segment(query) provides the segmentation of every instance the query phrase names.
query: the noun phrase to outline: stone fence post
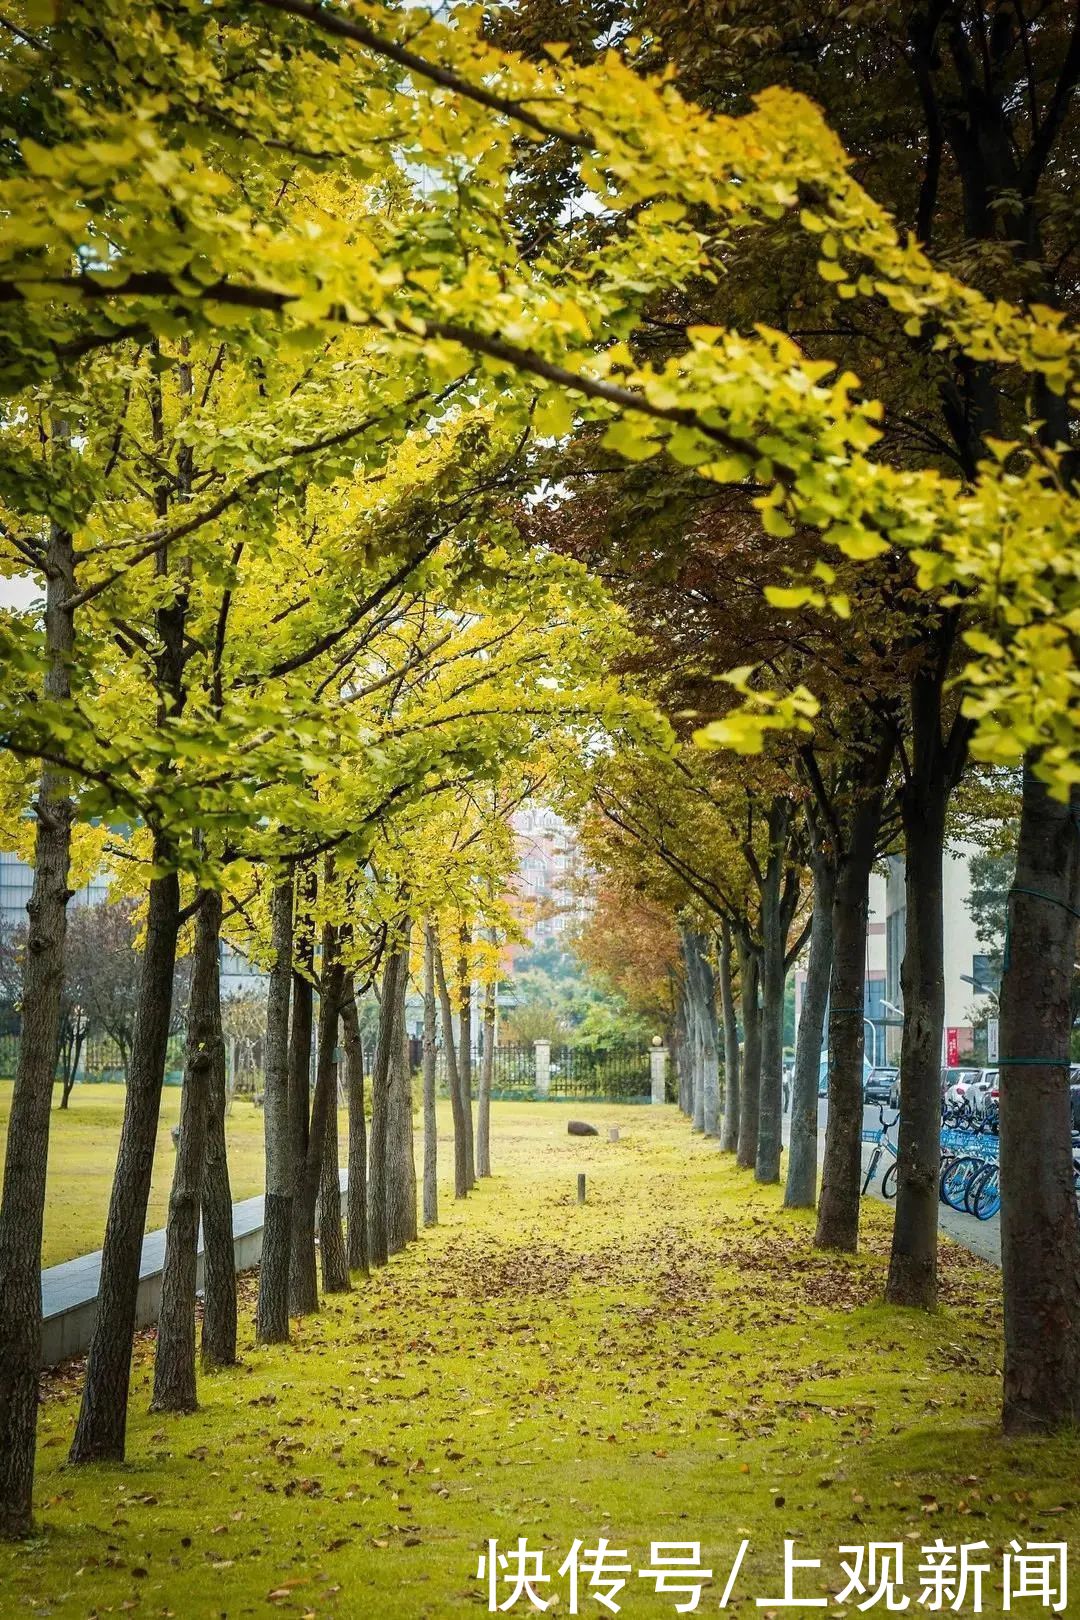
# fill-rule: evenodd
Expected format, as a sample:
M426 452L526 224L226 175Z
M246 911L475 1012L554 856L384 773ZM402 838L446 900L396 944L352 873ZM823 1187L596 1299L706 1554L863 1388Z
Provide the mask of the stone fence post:
M538 1096L547 1097L550 1091L550 1042L546 1040L538 1040L534 1043L535 1089Z
M666 1083L667 1051L662 1047L655 1047L650 1050L651 1080L651 1103L656 1104L663 1104L666 1099Z

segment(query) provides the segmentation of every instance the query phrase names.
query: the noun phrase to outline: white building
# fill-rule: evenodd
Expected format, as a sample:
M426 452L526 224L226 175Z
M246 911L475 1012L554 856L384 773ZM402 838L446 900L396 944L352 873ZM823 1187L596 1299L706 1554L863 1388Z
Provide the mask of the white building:
M26 905L30 897L33 881L33 867L14 853L0 851L0 926L7 932L25 925L27 921ZM265 989L266 975L247 960L242 953L223 940L221 947L222 994L224 998ZM108 883L106 878L99 874L73 894L68 907L92 907L108 900Z
M945 1012L942 1063L955 1064L971 1052L974 1040L973 1011L980 1022L992 1008L994 997L979 993L975 986L987 982L987 960L985 948L980 944L967 902L970 892L969 858L976 846L961 845L945 854L943 865L943 923ZM901 855L889 857L886 890L886 1000L894 1007L902 1010L901 968L906 942L905 860ZM900 1029L890 1025L888 1031L890 1060L898 1061L900 1048Z
M26 906L31 894L33 879L33 868L14 853L0 851L0 926L9 931L27 923ZM95 877L92 881L77 891L69 902L70 906L94 906L107 899L107 882L102 878Z
M584 864L575 830L547 805L527 805L513 814L512 823L517 847L518 865L514 885L523 923L534 947L561 944L582 918L587 904L581 881L584 873Z

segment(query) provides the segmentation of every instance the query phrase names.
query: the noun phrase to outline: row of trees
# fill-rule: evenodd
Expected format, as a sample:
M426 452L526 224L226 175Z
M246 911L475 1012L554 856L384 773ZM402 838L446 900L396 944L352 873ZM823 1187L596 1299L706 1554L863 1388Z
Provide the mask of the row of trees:
M196 7L109 1L56 14L36 4L5 23L12 130L0 180L8 227L0 257L7 410L0 486L6 566L45 579L45 610L3 622L5 790L37 818L20 1058L0 1220L0 1284L12 1305L0 1362L0 1500L9 1530L29 1520L41 1211L73 825L122 820L149 883L128 1101L75 1459L117 1453L137 1266L178 930L187 915L210 937L227 911L248 916L275 967L275 1103L267 1109L268 1189L306 1233L325 1157L318 1077L301 1161L280 1068L286 963L298 961L288 1035L302 1046L317 935L329 1058L346 965L359 972L374 918L394 962L481 849L463 813L541 777L597 813L680 893L662 898L682 925L694 1112L767 1181L779 1177L783 978L807 931L818 1019L828 982L831 1095L818 1240L848 1250L857 1242L866 881L877 854L902 834L909 880L900 1184L889 1297L926 1306L935 1299L942 848L965 770L1022 764L1018 858L1002 992L1005 1412L1010 1427L1051 1427L1080 1413L1080 1251L1064 1087L1080 880L1073 421L1080 385L1070 193L1080 34L1067 8L918 1L881 26L858 8L770 17L597 0L559 47L544 4L514 8L515 49L482 14L257 0ZM710 974L728 978L737 962L745 1033L740 1082L718 1099ZM372 1205L398 1135L386 1122L369 1148ZM797 1197L814 1196L800 1082ZM215 1038L208 966L191 1019ZM493 882L492 857L474 873L467 922ZM372 1083L393 1095L389 1032ZM224 1197L210 1126L203 1181ZM367 908L334 900L358 884Z

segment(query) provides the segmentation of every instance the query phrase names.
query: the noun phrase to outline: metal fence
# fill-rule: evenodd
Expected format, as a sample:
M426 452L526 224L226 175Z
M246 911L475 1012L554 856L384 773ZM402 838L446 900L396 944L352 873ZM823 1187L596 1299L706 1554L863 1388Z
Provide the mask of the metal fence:
M642 1046L623 1044L612 1046L565 1046L552 1049L549 1095L553 1100L608 1101L627 1103L647 1103L651 1101L651 1065L649 1048Z
M494 1100L515 1100L641 1103L651 1102L651 1064L649 1048L636 1045L621 1045L605 1047L565 1045L551 1048L547 1091L537 1088L537 1063L534 1045L498 1045L494 1050L491 1094ZM437 1071L441 1089L445 1092L446 1080L445 1060L440 1050ZM479 1078L482 1055L476 1054L473 1059L474 1089Z
M492 1074L492 1095L496 1098L532 1097L535 1089L536 1062L534 1047L530 1044L498 1045L494 1048Z
M110 1036L92 1035L84 1043L80 1053L77 1075L77 1083L125 1082L125 1072L122 1053L117 1043ZM165 1084L176 1085L182 1083L184 1058L184 1036L181 1031L169 1036L166 1061ZM14 1079L22 1036L17 1034L0 1035L0 1079ZM64 1077L59 1055L55 1073L58 1080Z

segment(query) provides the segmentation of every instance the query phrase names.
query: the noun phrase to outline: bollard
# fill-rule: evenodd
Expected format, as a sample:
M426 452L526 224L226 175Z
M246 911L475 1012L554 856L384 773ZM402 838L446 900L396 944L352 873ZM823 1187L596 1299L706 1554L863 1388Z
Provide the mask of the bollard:
M577 1179L577 1201L579 1205L584 1205L586 1200L586 1178L585 1173L579 1173Z

